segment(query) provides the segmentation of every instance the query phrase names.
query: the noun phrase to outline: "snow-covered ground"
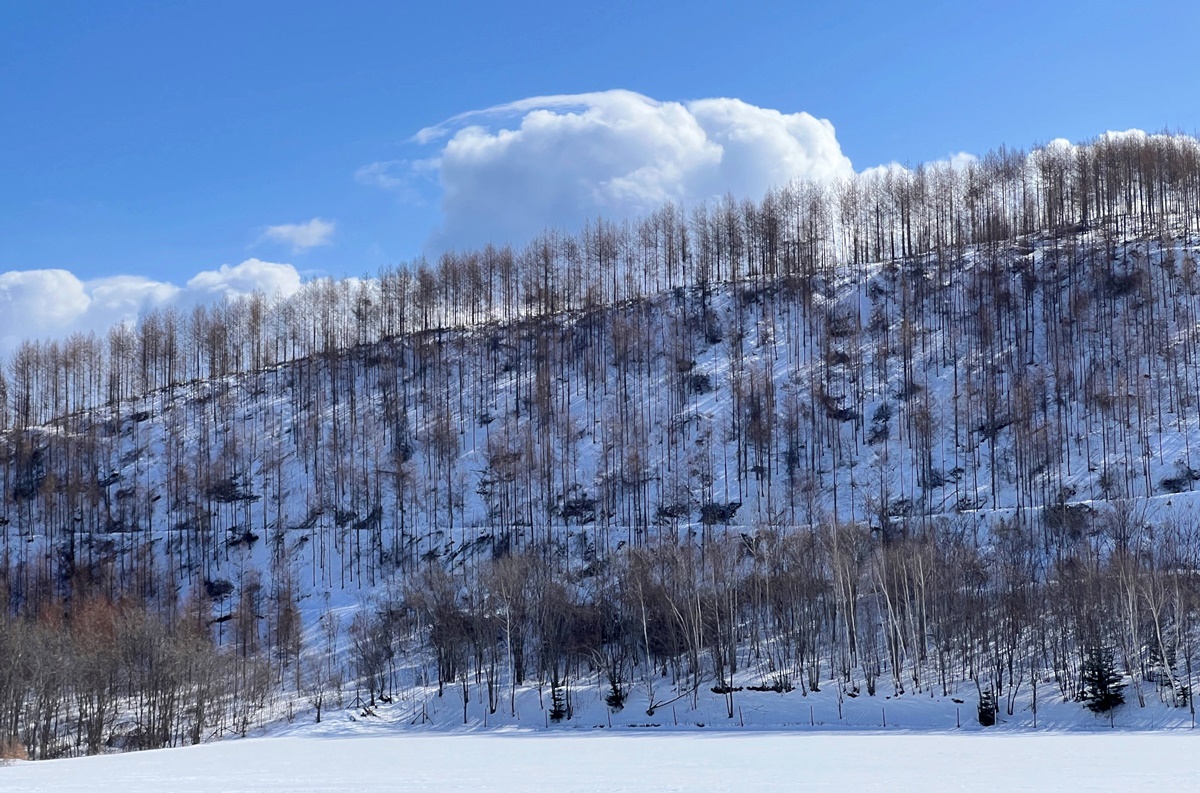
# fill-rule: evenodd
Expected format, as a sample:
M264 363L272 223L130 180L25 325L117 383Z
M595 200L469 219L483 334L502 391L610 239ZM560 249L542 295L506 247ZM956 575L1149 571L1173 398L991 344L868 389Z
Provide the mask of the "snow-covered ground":
M1028 733L1032 731L1077 732L1191 731L1191 710L1163 703L1151 688L1144 707L1139 707L1132 687L1125 687L1126 703L1105 714L1094 714L1082 703L1063 698L1049 682L1040 683L1035 707L1028 681L1013 696L1012 715L1007 708L1009 693L1002 696L995 726L981 727L977 719L978 695L971 684L959 684L948 697L937 691L896 695L890 685L881 684L876 695L839 696L839 687L831 682L815 693L738 690L733 696L733 713L730 717L727 698L706 687L695 697L679 695L666 683L655 691L653 709L643 687L631 691L623 709L615 712L604 703L606 689L600 679L571 690L571 717L556 724L549 719L550 691L522 687L511 701L506 693L497 712L491 713L471 687L472 698L464 712L460 686L449 687L440 699L435 688L413 687L397 691L395 701L368 709L352 707L326 709L321 724L315 724L308 703L296 702L296 718L288 725L279 714L256 735L338 738L351 734L373 734L522 730L547 734L615 728L651 732L710 729L744 731L784 730L808 733L880 731L942 732L947 731ZM346 705L352 704L354 694L348 692Z
M1200 775L1195 758L1200 739L1195 733L1151 734L911 734L681 733L636 735L620 732L567 735L485 734L431 734L330 739L283 738L226 742L181 749L22 764L0 768L0 790L10 793L65 791L171 791L175 793L297 791L549 791L568 793L635 791L926 791L1000 790L1007 791L1183 791L1200 789Z

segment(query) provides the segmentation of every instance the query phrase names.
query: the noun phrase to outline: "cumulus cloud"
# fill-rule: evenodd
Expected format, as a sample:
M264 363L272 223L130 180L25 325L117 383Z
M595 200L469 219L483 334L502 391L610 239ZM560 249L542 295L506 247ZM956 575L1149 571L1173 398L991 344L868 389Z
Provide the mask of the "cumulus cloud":
M948 164L954 171L961 171L966 169L971 165L978 162L978 157L973 154L965 152L958 152L951 155L946 159L937 161L938 164L943 163Z
M187 282L187 290L201 299L226 297L233 298L249 295L257 291L270 296L278 295L284 297L290 296L300 289L301 279L299 273L292 265L267 262L252 258L236 266L222 265L218 270L201 272Z
M137 276L115 276L79 283L89 300L79 322L69 330L102 330L121 322L132 321L145 309L169 305L187 297L186 293L176 285Z
M260 239L268 241L280 242L291 246L293 252L301 252L310 248L330 244L335 230L335 223L318 218L314 218L306 222L297 224L286 224L270 226L264 231Z
M11 271L0 273L0 354L7 354L23 339L62 338L75 331L103 333L114 324L134 321L142 312L171 305L180 306L214 302L260 292L269 296L289 297L301 288L301 277L292 265L250 259L234 266L222 265L219 269L200 272L183 286L136 276L123 275L86 281L63 269Z
M955 171L963 171L973 164L978 162L978 156L965 152L956 152L944 158L924 163L925 167L943 169L947 167ZM911 169L897 162L893 162L864 169L859 175L868 178L872 177L883 178L890 174L897 176L913 173Z
M493 241L528 239L547 226L574 228L599 215L614 218L635 216L671 200L690 205L729 193L759 198L769 189L799 179L828 181L852 174L851 163L841 150L831 123L804 113L785 113L727 97L667 103L631 91L616 90L594 93L537 97L460 115L416 133L414 143L441 146L435 157L411 163L393 161L374 163L358 170L357 179L383 187L400 187L404 170L434 173L441 189L442 226L433 239L436 247L471 246Z
M91 299L84 284L69 271L58 269L16 271L0 274L0 335L7 337L19 334L40 335L71 326L89 307Z
M1115 130L1111 130L1107 131L1100 136L1100 139L1109 142L1144 141L1151 138L1170 139L1171 135L1149 135L1143 130L1135 128L1131 128L1123 131Z

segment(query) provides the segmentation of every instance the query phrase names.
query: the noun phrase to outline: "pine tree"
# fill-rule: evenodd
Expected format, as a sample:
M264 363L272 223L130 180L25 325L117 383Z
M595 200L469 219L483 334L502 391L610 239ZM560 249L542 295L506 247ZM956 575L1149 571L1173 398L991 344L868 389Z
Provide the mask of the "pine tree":
M993 689L989 688L982 691L980 695L977 712L980 725L986 727L993 726L996 722L997 706L997 702Z
M1122 676L1116 668L1111 649L1094 646L1087 649L1081 673L1083 685L1083 699L1087 708L1094 713L1105 713L1124 703L1124 684L1120 683Z

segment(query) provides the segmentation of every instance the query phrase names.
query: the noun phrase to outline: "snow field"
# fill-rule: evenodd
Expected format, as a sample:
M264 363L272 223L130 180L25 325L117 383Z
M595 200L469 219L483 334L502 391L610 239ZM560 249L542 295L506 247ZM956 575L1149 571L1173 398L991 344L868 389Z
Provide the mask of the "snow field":
M1197 734L925 734L669 733L632 735L624 731L570 735L488 734L427 734L329 739L279 738L224 742L180 749L21 764L0 768L0 789L8 793L79 791L133 793L140 791L263 793L274 791L443 791L554 791L558 793L622 793L634 791L922 791L1183 791L1200 789L1200 775L1195 762Z

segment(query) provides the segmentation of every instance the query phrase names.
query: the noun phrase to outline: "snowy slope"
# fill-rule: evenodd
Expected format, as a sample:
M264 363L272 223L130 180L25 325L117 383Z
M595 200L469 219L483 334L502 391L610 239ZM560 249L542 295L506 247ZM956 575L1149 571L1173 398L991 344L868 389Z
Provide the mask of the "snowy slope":
M993 526L1012 519L1039 538L1049 534L1046 509L1079 512L1095 523L1119 500L1135 519L1135 544L1146 541L1151 524L1196 515L1192 450L1200 450L1200 420L1192 393L1200 368L1184 356L1196 340L1200 295L1180 289L1150 344L1140 337L1151 303L1135 294L1105 297L1107 310L1076 315L1079 357L1055 368L1047 295L1064 289L1057 240L1046 238L941 262L875 263L839 271L810 292L779 283L686 289L538 322L414 334L236 376L189 383L14 434L42 453L38 463L9 469L18 485L38 473L36 495L5 505L4 550L18 571L53 567L67 544L115 569L135 569L146 552L186 594L213 585L212 619L225 620L245 591L290 582L309 626L309 648L318 644L317 617L332 606L346 627L362 603L429 563L461 576L514 548L549 549L575 583L586 580L595 562L654 537L677 538L690 548L713 536L754 539L766 527L800 532L825 522L864 523L876 531L934 526L966 538L987 557ZM576 710L569 726L664 724L672 702L671 724L820 727L941 729L972 724L978 690L962 675L939 697L930 681L902 695L880 674L880 695L849 697L859 678L808 693L737 692L732 717L707 668L694 695L673 674L650 695L637 683L624 710L609 714L598 672L571 681ZM414 648L398 662L396 701L364 719L393 725L549 727L547 685L522 687L518 714L484 714L478 677L467 686L466 714L458 688L434 696L429 653ZM998 277L1011 300L1029 270L1041 274L1019 344L987 350L965 330L987 268L1003 261ZM1198 248L1187 238L1122 242L1117 268L1138 265L1153 273L1197 255ZM1037 726L1091 730L1097 721L1046 675ZM95 508L75 513L62 490L44 485L50 472L77 464L100 475ZM1114 726L1141 729L1190 725L1190 710L1168 707L1149 685L1149 705L1116 713ZM908 294L938 279L960 325L943 325L934 309ZM777 670L746 652L735 685L761 685ZM1009 726L1033 727L1032 690L1016 689ZM262 720L280 720L305 702L287 687ZM770 443L749 442L748 423L765 415L771 419ZM1083 234L1073 241L1093 259L1106 254L1097 235ZM336 727L361 709L354 704L331 719ZM1117 334L1119 314L1142 317ZM875 583L864 573L863 600ZM228 643L224 620L213 630ZM832 661L820 671L832 683Z
M103 483L96 505L76 520L109 553L158 536L176 574L186 580L238 579L249 568L270 576L282 563L315 593L376 588L394 569L436 556L453 567L472 557L556 539L580 555L602 553L662 531L697 537L709 527L751 533L763 526L808 526L827 520L926 524L941 519L982 535L999 518L1038 524L1046 507L1102 514L1111 500L1128 500L1150 520L1166 509L1191 514L1200 443L1200 418L1195 409L1196 366L1186 354L1200 332L1200 295L1182 292L1165 306L1153 341L1142 340L1146 298L1113 301L1116 316L1080 315L1070 365L1049 360L1051 320L1040 297L1030 305L1027 347L994 349L995 360L982 360L980 342L943 326L928 305L902 306L902 293L934 276L927 261L907 275L882 263L846 271L813 296L783 289L725 285L709 293L680 292L546 323L411 336L350 350L337 360L309 359L252 374L175 387L28 431L27 441L45 452L45 470L83 461ZM41 546L15 542L17 536L61 544L63 499L41 497L4 504L2 535L20 559L39 557ZM1175 240L1126 243L1120 255L1153 271L1200 254L1200 246ZM1010 297L1026 270L1053 272L1049 243L1003 254ZM952 264L946 290L964 315L982 254L970 253ZM747 423L765 414L770 443L747 441ZM1140 315L1122 335L1109 331L1122 310ZM618 330L632 339L627 353L612 349ZM916 342L908 357L898 350L907 334ZM925 440L913 436L921 421L933 428Z

